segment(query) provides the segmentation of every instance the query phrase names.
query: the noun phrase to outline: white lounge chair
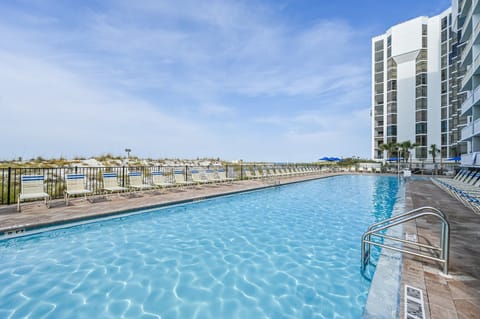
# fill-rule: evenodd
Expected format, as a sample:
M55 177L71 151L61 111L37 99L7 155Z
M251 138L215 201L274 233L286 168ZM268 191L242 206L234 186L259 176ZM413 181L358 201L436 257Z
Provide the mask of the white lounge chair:
M206 170L205 172L205 176L208 182L212 183L216 183L223 182L224 180L218 176L216 172L213 170Z
M187 181L184 173L182 170L178 170L173 172L175 184L181 187L186 186L193 185L194 183L190 181Z
M205 174L202 173L198 170L191 170L191 174L192 182L198 185L203 184L210 183Z
M174 186L174 183L167 181L167 179L163 172L157 171L153 172L152 173L152 183L155 187L159 187L164 188Z
M227 182L231 182L235 180L235 178L229 177L227 177L227 173L226 173L225 169L219 169L217 172L218 175L221 180Z
M86 188L85 185L85 176L82 174L67 174L65 178L66 185L66 189L64 192L65 203L67 207L68 205L69 198L70 196L79 195L84 195L86 200L87 200L87 195L92 193L92 191Z
M116 192L118 193L127 191L128 189L119 185L118 182L117 174L115 173L103 173L103 189L107 192L113 193Z
M47 207L49 208L49 203L50 195L44 191L44 175L25 175L21 177L21 191L18 197L17 209L20 213L21 209L20 204L22 200L43 198Z
M142 173L140 172L130 172L128 173L129 181L129 188L131 188L135 190L141 190L139 191L150 189L152 188L152 185L144 183Z

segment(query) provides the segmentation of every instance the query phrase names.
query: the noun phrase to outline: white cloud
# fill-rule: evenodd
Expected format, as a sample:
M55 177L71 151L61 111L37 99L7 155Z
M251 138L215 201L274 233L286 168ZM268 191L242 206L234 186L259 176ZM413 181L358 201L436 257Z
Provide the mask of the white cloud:
M8 11L10 19L2 21L0 12L0 37L5 40L0 43L0 109L10 120L1 119L6 130L17 132L1 153L0 157L27 156L89 155L107 152L118 153L128 146L144 156L171 156L175 157L220 156L227 159L276 160L313 160L319 156L317 148L328 150L327 146L338 145L337 156L343 149L350 150L349 136L354 142L357 154L367 155L369 146L369 119L356 114L357 110L364 111L370 97L369 38L344 21L324 20L298 27L289 25L273 7L249 3L222 1L184 1L174 4L152 1L108 1L100 10L83 10L66 21L61 13L51 16L13 10Z

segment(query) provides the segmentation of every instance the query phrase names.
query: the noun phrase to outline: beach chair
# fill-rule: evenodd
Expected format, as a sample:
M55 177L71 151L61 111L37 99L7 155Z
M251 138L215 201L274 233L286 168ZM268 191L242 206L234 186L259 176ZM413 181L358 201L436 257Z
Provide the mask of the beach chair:
M253 179L254 177L250 171L249 169L245 168L243 171L244 175L243 173L244 178L249 179Z
M225 182L233 182L235 179L236 178L228 177L227 178L227 174L225 169L219 169L218 171L217 169L217 174L220 179Z
M117 192L118 193L127 191L128 189L119 185L117 175L116 173L103 173L103 190L107 192L113 193Z
M84 174L67 174L65 178L66 186L66 188L64 192L64 197L66 206L68 206L69 202L69 198L70 196L79 195L84 195L86 200L87 200L87 195L92 193L92 191L86 188L85 185L85 178Z
M50 195L44 191L44 175L22 175L21 178L21 191L18 197L17 211L21 212L21 206L20 208L21 201L29 199L36 199L43 198L45 202L45 205L49 208Z
M198 170L191 170L191 174L192 182L198 185L203 184L210 183L205 174L202 173Z
M180 186L180 187L193 185L194 183L190 181L186 180L184 172L182 170L178 170L173 172L175 185Z
M208 182L212 183L216 183L223 182L223 181L217 174L214 170L206 170L205 172L205 176Z
M165 175L161 172L157 171L158 172L152 172L152 183L155 187L159 187L164 188L174 186L174 183L167 181L167 179Z
M130 172L128 173L129 181L129 188L133 189L134 191L141 190L139 191L150 189L152 188L152 185L144 183L143 178L143 176L141 172Z

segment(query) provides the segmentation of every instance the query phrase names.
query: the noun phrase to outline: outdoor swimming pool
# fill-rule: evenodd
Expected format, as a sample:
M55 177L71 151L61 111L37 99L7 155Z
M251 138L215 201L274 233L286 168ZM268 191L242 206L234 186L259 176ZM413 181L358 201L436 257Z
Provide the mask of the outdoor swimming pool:
M340 176L153 210L113 219L39 233L0 241L0 318L7 318L152 318L335 318L361 318L370 284L360 273L360 240L362 232L373 222L390 216L399 187L397 178L384 176Z

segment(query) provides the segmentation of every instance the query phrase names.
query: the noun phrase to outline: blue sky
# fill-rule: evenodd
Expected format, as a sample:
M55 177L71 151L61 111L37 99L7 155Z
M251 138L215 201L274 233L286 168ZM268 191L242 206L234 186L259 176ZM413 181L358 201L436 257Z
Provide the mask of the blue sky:
M370 38L385 32L390 26L421 15L433 16L448 8L450 1L405 0L401 1L281 1L156 1L49 1L0 1L0 119L3 135L0 159L97 155L107 153L123 156L125 147L132 148L132 155L157 158L219 157L226 160L269 161L314 161L321 156L370 156Z

